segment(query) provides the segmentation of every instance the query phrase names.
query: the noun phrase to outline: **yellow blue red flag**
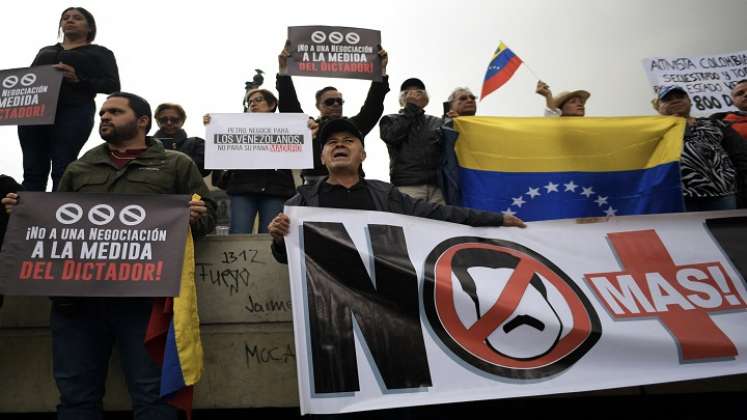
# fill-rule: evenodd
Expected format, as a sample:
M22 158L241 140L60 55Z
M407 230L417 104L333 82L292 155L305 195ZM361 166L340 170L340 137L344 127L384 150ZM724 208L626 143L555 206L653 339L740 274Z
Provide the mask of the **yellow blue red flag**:
M482 100L486 96L499 88L510 79L522 63L522 60L510 49L501 41L499 46L494 53L489 64L485 75L480 98Z
M469 207L515 215L527 221L569 218L674 212L683 211L679 163L686 120L675 117L563 118L527 118L463 117L455 119L455 129L459 135L455 149L458 162L462 205Z

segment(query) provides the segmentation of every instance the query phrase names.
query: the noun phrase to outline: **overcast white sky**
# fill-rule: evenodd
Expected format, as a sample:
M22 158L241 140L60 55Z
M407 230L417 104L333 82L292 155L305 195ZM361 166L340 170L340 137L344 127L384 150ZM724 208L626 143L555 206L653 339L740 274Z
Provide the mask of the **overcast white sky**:
M116 2L92 1L22 1L4 2L0 32L0 69L28 66L40 47L55 43L59 15L69 5L83 6L93 13L98 23L97 43L111 49L117 58L123 90L141 94L153 105L168 101L183 104L189 116L184 127L190 135L205 137L200 115L211 112L240 112L244 84L259 67L267 73L264 87L274 90L277 56L285 41L288 26L321 25L361 27L380 30L390 58L388 70L393 91L387 95L385 114L398 112L397 90L402 80L415 76L424 80L432 100L426 111L441 116L441 103L455 86L467 86L478 94L490 56L501 39L556 91L584 88L593 94L587 104L587 116L653 115L649 102L652 92L640 63L643 57L716 54L747 49L747 0L574 0L554 1L544 0L376 1L241 1L178 2L129 0ZM534 93L536 77L524 65L508 83L478 104L479 115L542 116L543 99ZM353 80L294 77L305 113L315 116L314 91L326 85L335 85L344 93L346 115L355 115L362 104L370 82ZM15 127L0 126L0 172L22 180L22 158ZM388 180L388 154L375 129L366 139L368 158L364 166L369 177ZM101 143L95 128L84 150ZM105 97L99 94L98 105Z

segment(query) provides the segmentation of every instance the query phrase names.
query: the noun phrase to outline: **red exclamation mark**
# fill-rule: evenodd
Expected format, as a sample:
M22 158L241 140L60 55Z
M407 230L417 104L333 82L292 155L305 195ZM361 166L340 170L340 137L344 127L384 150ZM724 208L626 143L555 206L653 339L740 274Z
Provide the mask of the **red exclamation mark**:
M156 269L156 274L155 279L156 281L160 281L163 267L163 261L159 261L157 264Z

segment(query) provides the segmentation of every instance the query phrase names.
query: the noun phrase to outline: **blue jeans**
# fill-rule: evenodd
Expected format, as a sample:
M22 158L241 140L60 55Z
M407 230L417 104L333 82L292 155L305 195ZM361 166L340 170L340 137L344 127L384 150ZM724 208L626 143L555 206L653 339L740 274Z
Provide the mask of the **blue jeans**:
M18 134L23 155L24 178L22 184L27 191L45 191L51 167L51 175L53 183L53 192L58 189L59 182L68 164L77 159L78 154L88 139L94 123L95 103L73 106L63 106L57 110L54 125L27 126L18 126Z
M98 298L77 298L71 299L59 298L53 302L50 324L53 341L53 373L60 395L60 403L57 407L58 419L102 419L102 401L109 362L113 345L117 345L131 400L135 419L177 419L177 410L160 398L160 387L161 369L149 356L144 345L144 338L152 306L152 299Z
M241 234L252 233L252 228L258 211L259 213L259 220L258 233L268 233L267 226L278 213L282 212L285 200L279 197L256 194L244 194L242 195L230 195L230 233L235 234Z
M726 196L715 197L695 198L685 197L685 206L687 212L710 211L736 209L737 207L736 195L728 195Z

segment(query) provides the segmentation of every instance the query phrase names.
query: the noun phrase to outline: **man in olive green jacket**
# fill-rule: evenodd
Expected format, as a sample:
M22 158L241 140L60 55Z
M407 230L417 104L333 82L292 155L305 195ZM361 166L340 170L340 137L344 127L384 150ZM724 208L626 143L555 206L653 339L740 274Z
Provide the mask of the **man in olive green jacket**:
M60 394L60 403L57 408L59 418L93 419L101 417L105 378L113 345L117 345L133 405L135 419L177 419L177 412L160 397L161 368L149 356L145 348L144 339L153 306L153 298L66 298L53 298L50 326L53 340L53 372ZM91 150L78 160L69 165L62 178L59 190L66 192L121 194L198 194L204 198L208 191L196 166L188 156L176 151L168 151L158 142L146 137L151 125L151 111L148 102L136 95L121 92L110 95L100 109L99 133L106 143ZM215 223L215 204L207 198L195 199L189 202L191 226L194 236L201 236L211 231ZM12 193L1 200L9 213L20 197Z

